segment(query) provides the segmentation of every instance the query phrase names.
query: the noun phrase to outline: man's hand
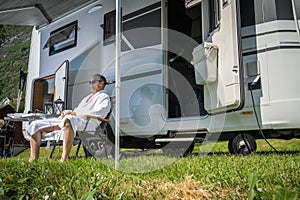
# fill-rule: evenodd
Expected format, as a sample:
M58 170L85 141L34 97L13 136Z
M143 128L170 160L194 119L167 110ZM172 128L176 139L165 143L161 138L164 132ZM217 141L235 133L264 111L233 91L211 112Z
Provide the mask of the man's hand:
M77 116L76 115L76 113L72 111L72 112L69 113L69 115Z
M65 115L63 111L60 116L62 118L64 118Z
M67 115L71 115L76 116L76 113L70 110L66 110L61 113L61 118L63 118Z

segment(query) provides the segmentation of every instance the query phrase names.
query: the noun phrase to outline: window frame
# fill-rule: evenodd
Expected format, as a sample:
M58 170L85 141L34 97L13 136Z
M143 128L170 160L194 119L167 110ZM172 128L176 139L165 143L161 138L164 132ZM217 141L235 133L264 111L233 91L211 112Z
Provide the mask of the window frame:
M221 8L219 0L210 0L209 3L209 33L213 32L213 31L219 27L219 25L221 18L221 14L220 12Z
M116 10L114 10L109 12L105 14L104 15L104 19L103 36L103 45L105 46L115 42L115 37L116 29L115 25L116 21ZM110 25L109 30L108 28L108 22Z
M77 46L78 28L78 22L77 20L75 21L70 23L59 28L55 30L50 32L50 36L45 45L44 48L49 48L49 56L51 56L69 49ZM53 44L52 42L53 38L55 39L55 35L56 35L63 32L63 31L67 29L68 28L72 28L72 30L66 37L66 38L61 41L57 42L54 40ZM63 47L54 48L58 45L60 45ZM74 31L74 35L70 38L70 34L71 36L73 33Z
M129 24L134 21L140 19L140 18L145 16L149 16L149 14L155 14L158 10L160 15L159 24L159 28L163 27L162 26L161 21L161 10L162 10L161 6L157 7L155 7L156 5L154 4L147 7L146 7L134 12L122 17L121 32L125 32L132 29L128 28ZM106 46L115 42L115 37L116 29L115 31L116 16L116 12L117 11L113 10L103 15L105 16L104 17L104 22L102 27L103 29L103 46ZM121 51L125 51L130 50L130 49L122 39L121 44ZM154 27L152 26L143 26L139 27L135 27L135 28L148 27ZM158 44L161 44L162 40L160 37L160 43ZM145 8L148 10L144 11ZM143 48L141 47L136 47L139 48ZM142 14L141 10L143 10ZM150 46L148 45L149 46L144 46L146 47Z

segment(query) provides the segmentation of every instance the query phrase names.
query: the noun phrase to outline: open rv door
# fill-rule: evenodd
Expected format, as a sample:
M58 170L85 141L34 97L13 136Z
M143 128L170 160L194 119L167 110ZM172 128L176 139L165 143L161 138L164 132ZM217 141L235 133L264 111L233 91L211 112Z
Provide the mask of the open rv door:
M193 62L195 69L195 74L196 84L200 85L204 85L204 102L206 111L210 114L216 114L241 109L243 106L244 101L243 82L243 77L241 49L240 22L239 0L201 0L202 22L202 36L204 42L195 48L193 52Z
M64 105L67 105L67 90L68 76L68 72L69 62L67 61L65 61L57 70L55 73L55 77L54 92L54 101L61 99L63 102L64 100Z

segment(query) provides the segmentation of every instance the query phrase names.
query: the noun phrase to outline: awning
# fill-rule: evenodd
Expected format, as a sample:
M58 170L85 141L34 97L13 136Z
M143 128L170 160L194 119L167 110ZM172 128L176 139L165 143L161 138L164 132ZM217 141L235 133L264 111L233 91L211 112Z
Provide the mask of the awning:
M67 15L87 5L97 1L98 0L46 0L48 1L42 0L0 0L0 24L15 25L24 25L35 26L39 27L50 23Z

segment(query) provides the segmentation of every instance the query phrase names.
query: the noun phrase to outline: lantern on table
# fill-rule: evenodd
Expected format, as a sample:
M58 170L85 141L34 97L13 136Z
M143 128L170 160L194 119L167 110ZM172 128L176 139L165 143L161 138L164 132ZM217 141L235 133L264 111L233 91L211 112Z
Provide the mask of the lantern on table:
M53 102L54 108L54 114L61 114L62 110L63 112L64 106L64 101L62 101L60 97L58 99Z
M53 104L52 102L48 102L44 103L44 113L47 114L53 114L54 113Z

